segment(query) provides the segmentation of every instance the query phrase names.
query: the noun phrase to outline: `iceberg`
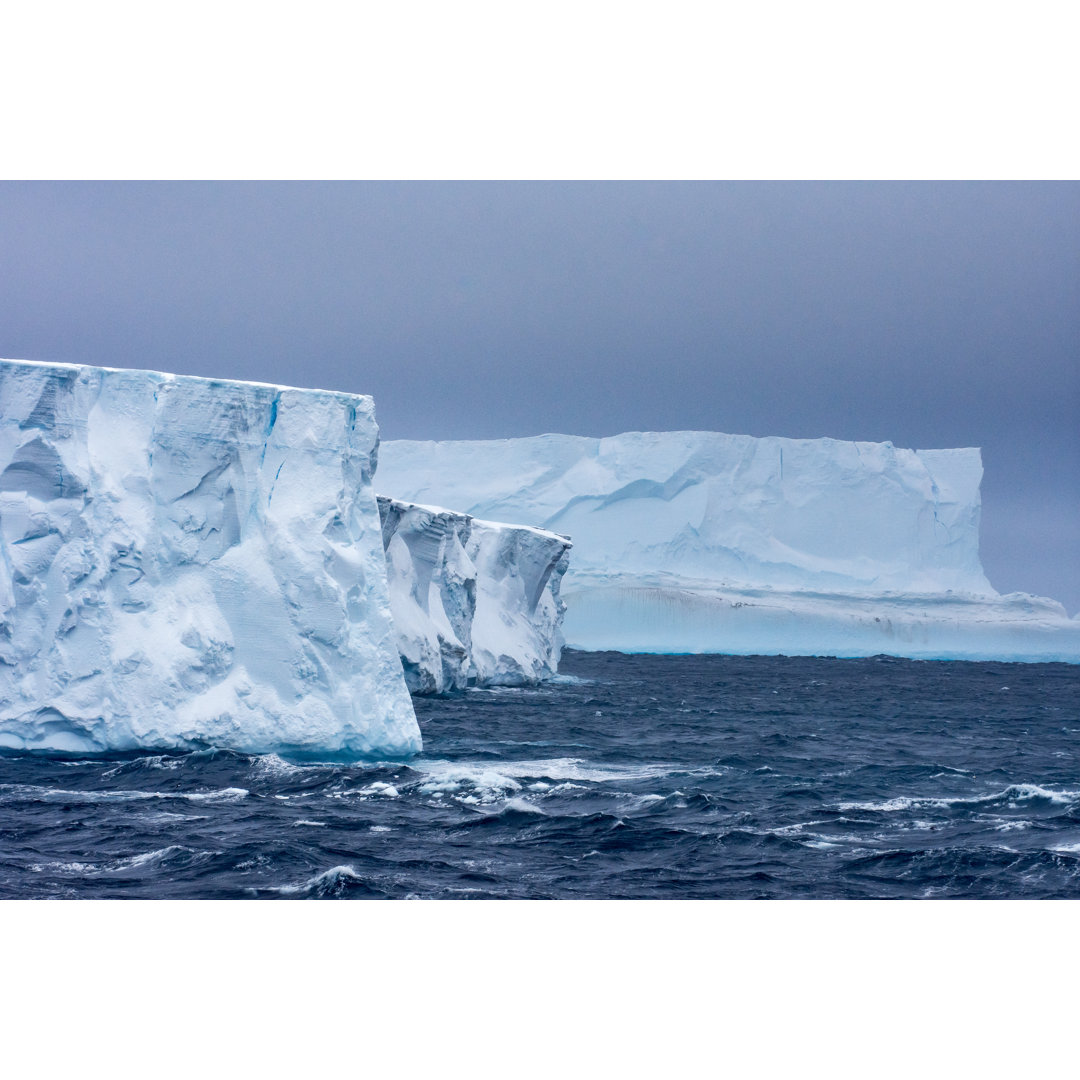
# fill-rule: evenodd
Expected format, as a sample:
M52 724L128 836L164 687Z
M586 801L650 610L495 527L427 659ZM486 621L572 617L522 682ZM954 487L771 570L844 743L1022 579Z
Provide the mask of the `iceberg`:
M140 371L0 360L0 747L74 752L215 746L253 753L397 757L418 752L422 741L396 649L377 506L372 484L379 438L371 397Z
M565 606L559 596L560 581L567 568L570 543L565 537L544 530L489 521L434 506L418 505L379 495L378 500L383 530L391 608L407 685L413 693L439 693L473 686L532 685L556 674L562 646L561 624Z
M910 450L883 443L731 435L714 432L633 432L602 439L555 434L497 441L386 441L381 448L379 487L416 502L452 505L478 516L523 522L572 537L575 557L562 583L567 646L627 651L864 656L882 653L908 657L1080 662L1080 623L1053 600L1021 594L998 595L987 580L979 559L981 456L978 449Z

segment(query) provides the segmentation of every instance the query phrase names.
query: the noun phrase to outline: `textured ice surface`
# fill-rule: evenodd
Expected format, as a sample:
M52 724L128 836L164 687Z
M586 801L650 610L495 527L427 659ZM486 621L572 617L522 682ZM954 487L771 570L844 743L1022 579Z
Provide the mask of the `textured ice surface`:
M519 685L535 683L556 672L562 645L561 623L565 607L559 597L559 582L567 567L569 543L564 537L542 530L482 520L438 507L417 505L379 496L391 606L408 687L415 692L440 692L472 685Z
M628 433L603 439L556 435L511 440L466 442L387 441L381 449L379 487L407 499L451 505L475 515L518 521L569 535L575 551L561 590L568 609L563 632L570 647L643 651L873 655L1080 661L1080 623L1053 600L1019 594L998 597L982 571L978 550L982 457L977 449L905 450L888 444L750 437L708 432Z
M371 481L379 436L370 397L154 373L0 360L0 746L73 751L211 745L244 751L393 756L417 752L421 740L401 670L390 614L379 518Z

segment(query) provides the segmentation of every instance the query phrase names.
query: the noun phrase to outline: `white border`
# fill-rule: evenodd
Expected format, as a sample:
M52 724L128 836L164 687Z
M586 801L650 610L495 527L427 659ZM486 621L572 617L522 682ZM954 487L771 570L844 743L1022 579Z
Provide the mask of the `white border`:
M1073 996L1066 992L1080 957L1074 904L1050 902L488 902L279 904L91 901L69 904L10 902L0 908L7 918L9 951L0 1005L9 1034L5 1058L27 1063L11 1075L64 1076L89 1069L111 1076L300 1075L313 1071L363 1075L382 1069L404 1076L683 1076L699 1072L734 1076L935 1077L1023 1075L1072 1058Z
M4 120L0 176L8 178L367 178L680 178L745 179L1076 178L1080 172L1080 141L1075 138L1075 102L1080 99L1080 66L1074 61L1080 9L1061 0L909 0L905 3L858 0L760 0L754 3L686 0L549 0L544 4L494 0L270 3L194 0L182 5L106 0L93 4L46 1L6 7L0 89Z

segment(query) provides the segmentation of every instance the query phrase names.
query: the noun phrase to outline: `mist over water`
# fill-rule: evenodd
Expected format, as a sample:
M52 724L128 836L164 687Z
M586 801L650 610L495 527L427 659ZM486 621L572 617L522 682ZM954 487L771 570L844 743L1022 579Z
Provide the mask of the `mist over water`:
M0 897L347 898L694 898L1080 897L1080 667L1072 665L708 656L634 656L570 651L557 681L538 688L471 690L442 698L414 698L426 749L408 762L318 764L218 751L69 758L6 754L0 758Z

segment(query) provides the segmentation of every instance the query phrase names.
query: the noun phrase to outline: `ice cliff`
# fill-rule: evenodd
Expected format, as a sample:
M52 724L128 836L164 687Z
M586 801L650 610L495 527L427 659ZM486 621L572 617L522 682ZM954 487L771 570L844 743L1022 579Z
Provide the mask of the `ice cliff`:
M379 487L416 502L451 505L478 516L523 522L572 537L575 553L561 589L567 608L564 632L570 647L635 651L821 654L851 656L885 653L918 658L984 658L1080 661L1080 623L1053 600L1017 594L998 596L983 574L978 555L981 461L978 449L908 450L881 443L748 437L711 432L637 433L599 439L561 435L479 442L385 442L381 451Z
M0 360L0 746L82 752L142 747L183 748L211 745L248 752L396 756L420 750L420 736L396 648L372 475L378 436L371 397L133 371Z
M407 683L413 692L440 692L475 685L517 685L535 683L555 673L562 645L561 622L565 607L559 597L559 582L567 567L570 544L566 538L547 531L478 519L466 514L379 496L392 613Z

